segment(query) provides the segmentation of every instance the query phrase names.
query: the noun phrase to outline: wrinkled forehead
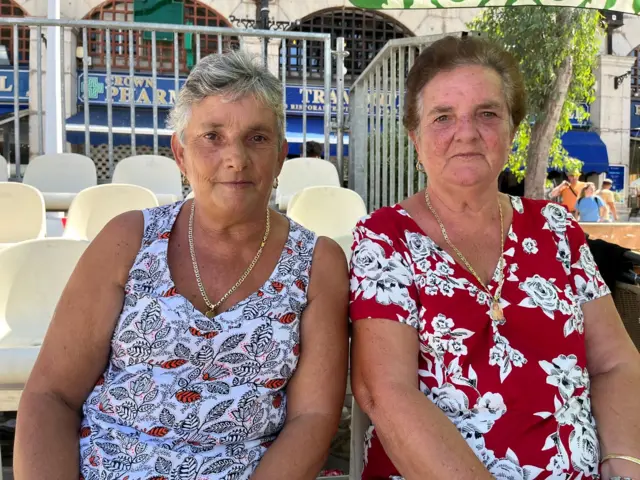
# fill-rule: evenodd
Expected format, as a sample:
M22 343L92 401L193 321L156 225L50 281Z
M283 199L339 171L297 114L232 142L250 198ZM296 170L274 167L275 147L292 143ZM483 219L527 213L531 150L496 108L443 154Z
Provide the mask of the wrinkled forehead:
M455 110L469 108L475 108L488 105L499 108L508 108L507 101L502 80L496 71L487 67L476 65L466 65L443 71L435 75L423 88L421 94L423 108L427 110L433 109L439 111L444 109Z
M241 130L256 129L256 127L275 131L277 127L277 114L259 98L254 95L235 96L229 95L214 95L205 98L192 106L187 127L199 129L211 125L216 125L222 128Z

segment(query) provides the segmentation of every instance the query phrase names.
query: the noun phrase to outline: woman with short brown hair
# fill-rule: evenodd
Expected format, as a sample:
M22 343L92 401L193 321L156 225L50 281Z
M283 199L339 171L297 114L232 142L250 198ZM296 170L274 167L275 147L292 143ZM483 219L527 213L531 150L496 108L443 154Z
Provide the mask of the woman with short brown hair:
M470 479L596 478L613 479L617 475L640 478L640 411L636 406L640 388L640 357L625 331L580 228L562 206L499 194L496 181L507 160L515 132L525 115L524 87L516 60L500 48L474 37L448 37L431 44L417 59L408 77L405 123L418 154L417 168L427 173L427 188L395 206L382 208L357 224L352 262L350 316L354 323L352 346L352 385L356 399L375 425L367 434L363 479Z

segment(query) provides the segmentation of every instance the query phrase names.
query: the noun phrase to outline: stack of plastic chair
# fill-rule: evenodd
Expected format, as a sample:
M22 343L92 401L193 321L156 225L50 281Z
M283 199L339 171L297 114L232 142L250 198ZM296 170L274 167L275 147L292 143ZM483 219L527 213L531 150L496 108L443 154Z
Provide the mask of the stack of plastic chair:
M90 158L79 154L68 153L42 155L32 159L27 166L24 174L23 183L33 186L42 192L45 202L45 206L48 211L66 211L77 194L81 191L97 184L97 178L95 164Z
M0 182L0 251L16 243L28 240L43 238L46 232L45 204L43 196L40 191L31 186L20 183L8 182Z
M285 161L281 172L278 178L278 186L276 190L276 196L275 200L280 210L286 211L290 201L293 196L307 187L316 186L334 186L338 187L341 185L337 171L334 165L325 160L314 158L298 158Z
M319 235L337 238L350 235L358 220L367 215L367 210L363 200L355 191L339 187L323 186L306 188L299 193L287 214L290 218Z
M158 200L155 194L148 189L136 185L116 184L104 184L81 191L74 200L69 210L63 236L67 238L92 241L106 224L112 219L122 213L133 210L140 210L158 206Z
M175 161L166 157L155 155L138 155L125 158L117 163L113 176L112 183L137 185L151 190L157 197L160 205L170 204L183 199L182 180L181 173Z
M76 264L89 242L57 238L33 240L19 243L0 252L0 411L15 411L22 391L37 357L55 308L63 290Z

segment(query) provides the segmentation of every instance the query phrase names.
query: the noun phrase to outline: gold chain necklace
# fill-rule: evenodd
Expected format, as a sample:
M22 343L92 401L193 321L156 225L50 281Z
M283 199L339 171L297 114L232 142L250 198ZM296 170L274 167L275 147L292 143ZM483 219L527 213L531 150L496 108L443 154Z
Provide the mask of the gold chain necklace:
M501 244L501 251L498 263L498 267L500 271L500 279L495 294L492 294L471 265L460 251L451 241L439 216L431 204L429 195L425 188L425 200L427 205L440 227L443 237L448 245L456 254L469 271L489 295L492 299L490 315L493 321L500 325L504 324L506 320L500 302L502 288L505 280L504 271L504 238L503 213L500 201L498 201L498 205L500 218Z
M192 200L189 222L188 236L190 253L194 272L199 290L204 301L208 308L205 314L207 318L213 318L216 314L216 310L231 294L237 290L240 285L244 282L257 263L262 253L270 231L270 210L267 208L266 221L266 225L265 232L259 250L247 269L233 287L225 293L219 301L213 304L208 297L202 282L196 258L193 237L193 229L195 206L195 202Z

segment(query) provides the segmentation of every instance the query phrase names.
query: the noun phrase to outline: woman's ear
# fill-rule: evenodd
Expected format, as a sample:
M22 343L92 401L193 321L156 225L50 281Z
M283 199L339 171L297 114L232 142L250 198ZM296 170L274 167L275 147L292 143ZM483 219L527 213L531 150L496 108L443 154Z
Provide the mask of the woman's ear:
M185 161L184 154L184 147L181 142L177 134L173 133L171 140L171 147L174 157L175 161L183 175L187 176L186 175Z
M419 136L417 135L415 130L411 130L408 134L415 148L418 155L420 154L419 140Z

